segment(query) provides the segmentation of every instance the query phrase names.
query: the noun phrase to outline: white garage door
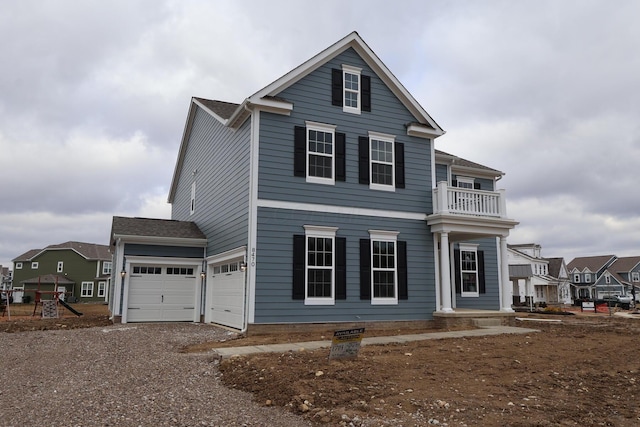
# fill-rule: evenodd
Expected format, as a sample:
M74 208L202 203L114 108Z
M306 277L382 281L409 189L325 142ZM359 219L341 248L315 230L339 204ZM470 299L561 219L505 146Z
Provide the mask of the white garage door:
M240 267L243 259L238 259L213 266L207 284L207 321L239 329L243 327L244 289L244 282L245 274Z
M194 275L195 267L139 265L133 265L129 283L129 291L127 317L127 322L181 321L194 321L196 300L196 276Z

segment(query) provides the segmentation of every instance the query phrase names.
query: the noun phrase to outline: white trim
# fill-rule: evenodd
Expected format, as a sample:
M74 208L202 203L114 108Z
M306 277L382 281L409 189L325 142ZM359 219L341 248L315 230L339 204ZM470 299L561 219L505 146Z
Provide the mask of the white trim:
M23 269L23 263L21 262L16 262L15 264L15 268L16 270L21 269Z
M310 225L304 225L305 233L305 296L304 305L335 305L336 283L336 233L338 229L337 227L318 226ZM332 263L331 268L314 266L312 268L331 270L331 297L309 297L308 281L309 261L308 252L309 254L308 241L309 237L327 239L331 239L332 245Z
M92 281L82 281L81 284L81 290L80 297L83 298L89 298L93 297L94 286L94 282ZM84 290L85 285L90 285L88 296L84 294L85 288Z
M256 278L257 246L257 222L259 201L258 203L259 153L260 118L261 110L254 110L251 116L250 143L250 175L249 198L248 239L247 264L248 270L245 276L245 291L244 324L243 331L247 328L248 324L255 321Z
M37 262L31 262L31 269L35 270L39 268L39 262L35 261Z
M336 139L335 130L337 126L328 124L306 121L305 140L305 146L306 182L320 184L331 185L335 185L336 151ZM309 132L312 131L326 133L331 135L331 154L327 155L326 153L310 152L309 147ZM311 176L309 172L310 164L310 158L311 154L322 157L329 157L331 160L331 177L329 178L315 176Z
M357 114L361 114L362 86L362 78L361 73L362 69L360 68L344 64L342 64L342 90L343 108L343 112L348 113ZM358 79L357 86L358 84L358 90L348 89L346 87L346 74L356 75ZM356 98L357 107L347 106L346 103L346 92L356 93L357 100Z
M190 207L190 215L193 215L195 212L196 184L195 179L192 183L191 188Z
M105 281L99 281L98 284L96 297L106 297L107 291L107 282ZM102 288L102 293L101 290L101 285L103 285Z
M175 246L192 246L207 247L207 239L191 238L182 238L162 237L150 236L128 235L122 235L114 234L113 236L114 240L120 240L124 243L132 244L137 243L146 244L144 243L155 244L159 244Z
M275 200L257 199L256 202L257 207L292 210L328 213L361 216L367 216L422 221L426 220L426 213L417 213L396 211L392 211L364 208L357 208L344 206L340 206L317 204L293 202L279 201Z
M57 273L62 273L64 270L64 262L62 261L58 261L57 264L57 270L56 268Z
M478 244L466 243L459 243L459 247L460 255L459 259L455 260L456 262L460 263L460 285L461 297L479 297L479 287L480 287L478 271L479 267L478 262ZM476 287L476 291L472 292L466 291L464 289L463 273L472 271L470 270L462 270L462 256L463 252L473 252L475 255L475 265Z
M242 246L237 248L217 254L206 257L206 261L208 265L213 264L221 263L227 261L237 258L246 256L246 246Z
M399 286L398 282L398 250L397 237L399 232L395 231L379 230L368 230L370 239L370 254L371 276L370 280L371 284L371 305L398 305L398 299ZM376 298L374 290L374 266L373 247L374 241L383 242L394 242L394 265L393 269L394 281L394 298ZM379 271L390 271L389 267L385 269L378 268Z
M199 107L218 121L222 124L225 125L227 124L228 120L223 118L214 112L210 109L204 104L198 100L194 98L193 97L191 101Z
M369 142L369 174L370 180L369 189L376 190L395 192L395 173L396 169L395 136L393 135L370 131L368 132ZM391 184L387 184L373 183L373 173L372 171L374 162L372 152L373 149L372 142L374 140L385 143L390 143L392 159L390 163L391 167ZM385 165L389 165L389 162L385 161L376 160L375 163Z

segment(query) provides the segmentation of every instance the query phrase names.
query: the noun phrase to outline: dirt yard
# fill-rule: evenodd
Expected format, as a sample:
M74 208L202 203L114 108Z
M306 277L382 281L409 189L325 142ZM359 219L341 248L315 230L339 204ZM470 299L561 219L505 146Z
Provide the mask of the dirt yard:
M638 338L640 319L625 319L603 315L590 317L562 316L560 324L526 322L525 327L540 329L539 333L458 339L447 339L404 344L364 347L356 360L328 360L328 349L311 351L268 354L228 359L221 363L222 380L227 386L251 392L261 404L285 407L318 423L330 425L449 426L640 426L640 346Z
M71 304L72 308L84 315L78 317L63 307L59 305L58 318L50 319L43 319L41 316L41 306L37 307L34 314L34 303L29 304L12 304L9 308L10 312L5 311L0 317L0 332L19 332L39 330L72 329L108 325L113 324L109 319L107 304Z
M282 407L321 425L370 426L640 426L640 346L639 342L640 318L623 318L603 314L587 316L530 316L561 320L561 323L523 322L521 326L541 330L532 334L433 340L402 344L363 347L357 360L328 360L329 349L310 351L266 354L228 359L220 363L221 379L226 386L250 392L261 405ZM0 317L0 331L8 332L102 326L109 323L104 305L76 304L75 308L86 313L83 317L65 315L59 319L21 318ZM208 352L217 346L239 345L330 339L331 331L303 334L237 338L229 332L223 342L198 344L184 348L183 352ZM397 335L406 331L387 331Z

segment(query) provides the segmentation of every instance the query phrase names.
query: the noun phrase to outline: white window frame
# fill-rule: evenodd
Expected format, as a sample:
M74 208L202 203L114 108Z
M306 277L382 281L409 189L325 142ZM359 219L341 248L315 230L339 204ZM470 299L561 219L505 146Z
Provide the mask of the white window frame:
M362 96L361 97L362 89L361 68L360 68L344 64L342 66L342 77L343 85L342 89L343 105L343 112L357 114L361 114L361 110ZM350 88L347 88L347 76L348 74L357 76L357 80L358 89L354 90ZM355 93L357 100L357 107L347 106L346 101L346 93Z
M631 276L632 282L640 282L640 272L631 272Z
M23 267L23 263L21 262L17 262L15 265L16 270L24 268Z
M371 287L371 305L398 305L398 250L397 237L399 232L395 231L373 230L369 230L370 240L370 257L371 275L370 279ZM394 264L393 268L374 268L374 242L390 242L394 244ZM374 284L375 271L393 271L394 283L394 298L383 297L375 297Z
M305 233L305 298L304 305L335 305L336 277L336 240L335 238L338 227L332 227L308 225L304 225ZM331 239L332 243L332 266L329 268L326 267L310 266L309 263L308 241L310 237L313 238L324 238ZM331 269L331 297L309 297L308 286L308 276L310 268L315 269Z
M112 262L110 261L103 261L102 268L102 274L105 275L110 275L112 272Z
M57 273L62 273L64 270L64 262L62 261L58 261L57 264Z
M316 122L306 121L306 133L305 138L306 150L305 148L306 156L306 182L320 184L335 185L335 168L336 164L335 160L336 144L336 137L335 133L336 125L332 125ZM332 152L330 156L323 153L311 152L309 149L309 131L314 131L328 133L332 135ZM309 169L310 171L310 155L314 155L331 158L331 178L310 176Z
M105 297L106 295L106 281L99 281L98 284L97 293L97 297Z
M88 281L83 281L81 284L81 297L84 298L88 298L93 297L94 282Z
M32 262L31 265L31 269L35 269L34 270L39 268L39 262Z
M574 273L574 283L581 283L581 275L578 273Z
M479 297L480 293L479 292L480 285L479 281L478 268L478 255L477 251L478 245L474 244L465 243L463 244L459 244L460 258L455 261L460 263L460 283L461 297ZM467 270L463 269L463 252L473 252L475 257L475 271L471 270ZM468 291L465 291L464 280L464 273L471 273L475 273L476 287L476 291L472 292Z
M591 274L589 273L585 273L584 279L585 277L585 283L591 283Z
M475 180L474 178L458 176L459 177L456 177L457 184L457 188L471 189L473 190L474 188Z
M611 277L609 273L605 273L605 282L606 284L610 284L611 282Z
M369 188L375 190L389 191L394 192L395 190L395 135L392 135L370 131L368 132L369 140L369 171L370 183ZM392 159L391 162L375 160L374 162L372 153L373 149L373 140L390 143L391 147L391 155ZM382 184L373 182L373 164L375 163L387 165L391 164L391 184Z
M195 212L195 205L196 199L195 201L196 191L196 183L197 182L193 181L191 187L190 206L190 215L193 215Z

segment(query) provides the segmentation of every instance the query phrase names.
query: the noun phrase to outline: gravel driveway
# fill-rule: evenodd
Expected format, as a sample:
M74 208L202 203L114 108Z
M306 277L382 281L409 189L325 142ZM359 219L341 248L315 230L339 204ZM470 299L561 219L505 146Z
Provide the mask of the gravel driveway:
M223 338L228 332L210 325L185 323L181 324L154 324L116 325L98 328L17 333L0 333L0 426L22 426L32 425L63 426L295 426L310 425L305 420L277 408L265 408L253 402L249 394L222 387L216 360L210 355L179 354L179 349L187 344Z

